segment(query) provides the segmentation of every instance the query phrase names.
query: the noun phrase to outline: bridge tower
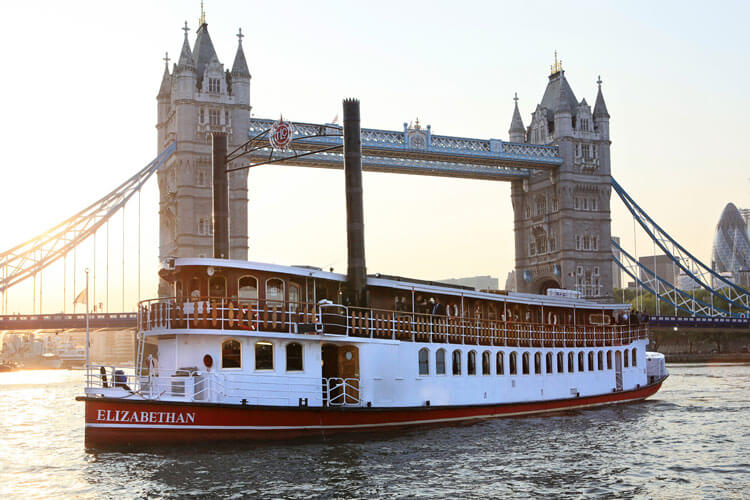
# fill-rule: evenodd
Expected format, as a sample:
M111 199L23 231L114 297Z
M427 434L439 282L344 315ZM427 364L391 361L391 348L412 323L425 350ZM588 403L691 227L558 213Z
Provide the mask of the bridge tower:
M585 99L577 101L560 63L556 56L542 100L532 114L530 125L525 129L516 103L509 132L511 142L558 145L563 163L554 173L536 172L527 179L513 181L511 191L514 214L516 268L515 272L517 288L520 292L545 293L548 288L562 288L581 291L583 297L604 301L612 299L612 278L610 194L610 153L609 116L601 89L601 79L597 82L599 87L593 112Z
M250 75L243 49L241 29L238 35L239 42L231 71L225 70L216 53L203 14L192 51L188 39L189 28L186 21L184 39L179 59L170 72L168 56L157 98L158 116L157 121L158 141L157 148L160 153L174 141L178 142L176 152L169 161L157 174L160 193L160 261L170 257L213 257L211 131L219 131L228 134L229 151L247 141L250 112ZM248 250L247 193L247 170L229 173L230 223L230 257L236 259L246 259ZM173 293L163 281L158 292L162 295Z

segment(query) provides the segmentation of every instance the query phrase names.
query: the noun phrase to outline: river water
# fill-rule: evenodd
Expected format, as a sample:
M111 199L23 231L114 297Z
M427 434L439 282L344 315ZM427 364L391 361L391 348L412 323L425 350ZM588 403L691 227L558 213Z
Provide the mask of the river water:
M73 399L82 392L83 374L75 371L35 371L0 373L0 498L36 498L59 497L92 498L177 497L181 498L304 497L539 497L750 498L750 365L702 365L669 365L671 375L660 392L645 402L540 417L502 419L465 426L447 427L396 434L288 444L249 444L171 447L135 452L85 450L83 443L83 405Z

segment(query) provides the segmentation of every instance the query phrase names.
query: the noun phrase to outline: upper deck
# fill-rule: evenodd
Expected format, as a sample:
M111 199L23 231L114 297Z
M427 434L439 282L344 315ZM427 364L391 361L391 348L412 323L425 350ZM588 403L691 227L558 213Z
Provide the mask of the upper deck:
M628 308L627 304L601 304L575 298L483 291L434 283L375 275L367 279L370 308L352 307L343 303L344 275L313 268L227 260L186 258L175 260L175 269L161 272L163 277L174 284L174 297L143 301L140 308L139 327L149 335L163 335L178 330L188 333L229 332L233 335L251 335L263 332L315 335L327 335L423 342L496 345L571 346L619 345L647 335L644 327L633 324L618 324L618 311Z

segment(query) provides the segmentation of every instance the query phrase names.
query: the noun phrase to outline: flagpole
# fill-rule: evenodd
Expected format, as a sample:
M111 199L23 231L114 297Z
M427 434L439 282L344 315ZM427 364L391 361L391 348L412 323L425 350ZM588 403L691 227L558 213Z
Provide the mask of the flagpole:
M89 280L89 270L88 268L85 270L86 274L86 336L86 369L88 370L90 363L90 340L89 317L89 294L88 290Z

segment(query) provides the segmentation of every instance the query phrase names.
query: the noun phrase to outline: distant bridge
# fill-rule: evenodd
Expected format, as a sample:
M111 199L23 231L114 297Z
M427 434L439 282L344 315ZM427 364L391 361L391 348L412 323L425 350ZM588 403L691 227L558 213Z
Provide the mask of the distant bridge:
M86 314L67 314L59 313L57 314L25 314L0 316L0 330L44 330L67 329L86 329ZM89 326L93 329L128 329L137 327L137 313L94 313L89 315Z

